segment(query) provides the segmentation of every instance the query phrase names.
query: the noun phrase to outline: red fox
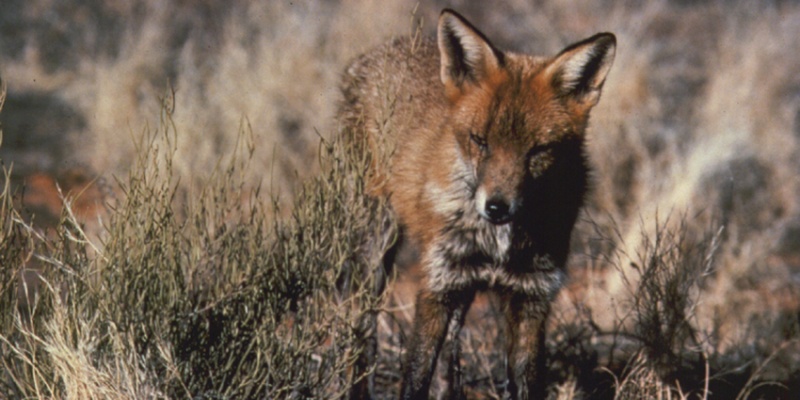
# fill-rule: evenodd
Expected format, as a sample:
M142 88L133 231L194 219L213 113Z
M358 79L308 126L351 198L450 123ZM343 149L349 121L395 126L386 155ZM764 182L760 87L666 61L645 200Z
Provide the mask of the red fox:
M393 146L388 166L377 172L372 194L388 199L401 233L383 265L390 268L400 253L406 265L399 269L421 275L411 338L405 350L400 398L426 399L439 354L447 339L455 342L476 291L489 289L498 293L507 323L507 390L514 399L545 398L545 324L552 301L565 280L565 269L571 232L586 193L588 169L584 153L585 132L591 108L596 105L615 54L615 35L603 32L567 47L552 59L499 51L483 34L457 13L445 8L438 21L437 40L398 39L356 59L345 71L339 117L344 134L366 136L371 146ZM448 372L450 396L459 396L457 345L448 343L448 357L454 358Z

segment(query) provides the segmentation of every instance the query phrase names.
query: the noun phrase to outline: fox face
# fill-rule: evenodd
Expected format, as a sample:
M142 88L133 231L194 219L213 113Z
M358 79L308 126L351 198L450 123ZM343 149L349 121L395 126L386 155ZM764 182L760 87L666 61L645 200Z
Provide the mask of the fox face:
M457 140L464 168L469 169L469 184L478 215L493 225L509 224L534 194L532 188L549 176L582 168L583 136L591 107L598 101L601 87L613 59L615 41L613 35L601 34L569 47L551 61L499 51L466 21L456 14L444 14L440 22L438 43L441 57L441 78L450 106L449 122L445 125Z
M457 114L472 116L467 123L453 124L452 128L465 164L470 170L470 185L477 213L485 220L498 226L511 222L526 202L526 188L554 173L553 168L568 167L561 159L565 153L581 154L581 141L571 118L557 117L565 114L549 103L554 102L541 96L531 96L527 99L520 99L513 89L514 83L507 82L491 91L468 94L455 106ZM553 115L540 118L548 113Z

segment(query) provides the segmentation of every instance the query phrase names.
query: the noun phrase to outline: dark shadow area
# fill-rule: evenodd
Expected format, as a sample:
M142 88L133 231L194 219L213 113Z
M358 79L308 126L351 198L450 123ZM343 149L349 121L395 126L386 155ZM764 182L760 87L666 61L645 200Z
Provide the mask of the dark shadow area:
M14 163L14 173L23 173L27 171L50 169L70 154L71 150L68 144L68 134L85 128L86 124L85 118L73 107L52 93L42 92L14 92L10 90L0 117L0 123L3 129L3 142L0 148L0 156L6 164Z

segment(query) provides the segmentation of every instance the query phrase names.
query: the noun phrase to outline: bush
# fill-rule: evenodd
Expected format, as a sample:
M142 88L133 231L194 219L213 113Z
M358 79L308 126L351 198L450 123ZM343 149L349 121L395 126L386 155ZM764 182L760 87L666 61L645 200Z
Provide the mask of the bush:
M363 316L377 308L378 299L371 293L363 250L364 238L385 235L385 225L372 223L386 216L384 205L363 195L367 158L358 158L339 140L323 142L319 158L325 174L304 183L295 206L286 219L273 218L281 212L265 201L258 187L245 187L243 181L254 146L245 120L240 130L237 152L211 168L205 186L195 190L182 188L172 174L172 157L182 139L171 122L173 93L165 99L159 128L143 132L137 144L137 158L127 179L118 182L121 197L107 208L109 217L98 242L92 241L71 212L69 198L64 199L64 215L53 236L41 234L34 225L19 218L13 204L6 171L5 189L0 196L2 231L2 309L14 311L3 314L0 341L5 372L0 377L0 392L14 398L183 398L337 398L343 396L353 381L349 372L363 345L359 331ZM35 269L43 286L29 302L16 296L21 269ZM345 296L336 285L346 275L350 281L350 292Z

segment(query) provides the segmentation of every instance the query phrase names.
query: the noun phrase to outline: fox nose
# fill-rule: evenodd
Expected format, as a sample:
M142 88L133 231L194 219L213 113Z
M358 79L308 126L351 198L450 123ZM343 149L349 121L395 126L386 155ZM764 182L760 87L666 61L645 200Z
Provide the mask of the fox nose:
M510 220L511 214L510 206L506 200L500 197L493 197L487 201L485 207L486 216L488 217L489 221L495 224L502 224L507 222Z

